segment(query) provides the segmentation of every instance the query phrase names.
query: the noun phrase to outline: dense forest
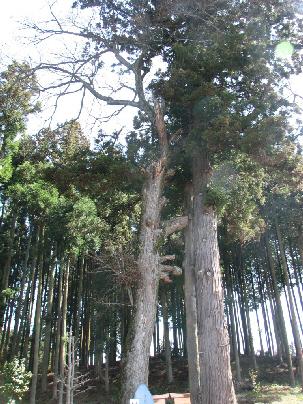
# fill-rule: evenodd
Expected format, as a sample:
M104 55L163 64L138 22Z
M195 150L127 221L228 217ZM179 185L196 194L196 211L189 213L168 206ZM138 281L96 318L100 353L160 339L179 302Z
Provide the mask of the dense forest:
M50 6L51 20L31 28L43 47L52 37L76 39L78 53L51 55L46 61L12 60L0 73L0 377L1 402L48 402L68 403L78 402L128 404L140 383L149 386L148 377L153 361L163 362L166 371L159 376L170 386L175 386L176 369L182 362L187 369L191 404L224 404L237 402L237 393L247 385L242 364L249 368L249 382L254 388L259 366L265 361L284 370L289 386L303 386L302 338L303 334L303 168L300 97L289 84L292 77L301 73L303 40L302 2L293 0L76 0L71 11L77 11L77 20L61 21ZM117 129L110 134L100 126L92 135L77 117L65 122L44 124L41 97L46 91L53 96L57 109L65 95L79 97L79 110L93 99L116 108L109 118ZM122 137L120 113L126 108L134 114L134 125ZM102 85L108 62L120 85L109 92ZM29 134L27 124L33 115L41 117L41 130ZM97 390L98 402L87 396L91 389ZM153 74L160 59L160 69Z

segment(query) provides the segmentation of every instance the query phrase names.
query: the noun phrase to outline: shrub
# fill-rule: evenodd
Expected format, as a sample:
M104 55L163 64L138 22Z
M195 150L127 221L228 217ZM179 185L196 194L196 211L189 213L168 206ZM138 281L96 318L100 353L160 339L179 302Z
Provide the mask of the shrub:
M11 362L6 362L1 370L2 386L0 386L0 392L2 396L8 404L12 404L17 401L21 401L25 393L28 391L30 382L32 376L31 372L27 372L25 367L24 360L13 359Z

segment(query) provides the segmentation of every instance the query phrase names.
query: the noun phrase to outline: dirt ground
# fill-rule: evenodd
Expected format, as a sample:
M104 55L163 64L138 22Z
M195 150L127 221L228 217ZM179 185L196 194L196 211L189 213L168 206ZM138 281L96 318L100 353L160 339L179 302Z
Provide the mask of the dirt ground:
M170 398L174 398L174 404L190 404L190 394L188 393L183 394L175 393L167 393L169 394L159 395L155 395L153 396L154 402L156 404L165 404L165 399Z

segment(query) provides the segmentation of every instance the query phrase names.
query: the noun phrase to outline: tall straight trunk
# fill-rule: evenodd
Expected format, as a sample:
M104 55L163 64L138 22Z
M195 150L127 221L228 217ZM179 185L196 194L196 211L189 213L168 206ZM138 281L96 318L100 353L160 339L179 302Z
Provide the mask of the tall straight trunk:
M58 394L58 388L57 390L59 378L59 358L60 354L61 332L61 313L62 309L63 287L63 269L62 264L63 263L59 262L59 266L60 266L59 270L58 289L57 312L56 325L55 329L56 331L54 351L54 370L53 393L53 399L56 399Z
M160 341L160 326L159 313L159 309L157 306L156 317L156 326L155 324L156 330L156 354L160 354L161 350Z
M38 265L38 285L36 305L35 318L35 327L34 344L33 367L33 371L32 382L30 392L30 404L35 404L36 400L36 395L38 375L39 355L40 339L41 317L42 290L42 282L43 260L43 250L44 236L43 232L44 232L43 228L41 225L40 236L40 257Z
M59 394L59 404L63 404L64 378L65 380L66 353L66 343L67 331L66 327L67 319L67 303L68 293L69 279L70 261L68 258L65 268L64 272L63 293L62 309L61 316L62 316L61 323L61 341L60 345L59 364L60 383Z
M28 284L25 300L24 310L22 314L23 334L23 338L24 340L22 348L22 358L23 356L26 360L27 365L29 361L28 345L29 347L30 329L32 316L32 312L34 304L35 293L36 289L36 274L37 276L36 270L38 255L38 246L40 241L39 238L40 236L39 227L38 225L36 232L35 242L33 248L33 254L29 279L29 286Z
M9 279L11 268L11 264L13 252L14 239L17 216L16 214L12 217L9 232L5 254L5 259L3 267L0 274L0 278L1 284L0 282L1 290L2 291L7 289L9 284ZM0 297L0 334L2 331L3 323L6 307L7 298L5 294L1 292Z
M80 259L79 277L78 282L77 292L76 303L77 307L76 308L75 329L75 345L77 346L80 339L80 329L81 309L81 302L83 290L83 286L84 268L85 263L84 256Z
M142 218L140 232L140 250L137 262L138 274L139 277L135 300L135 305L132 322L127 337L127 348L123 366L122 377L122 404L129 404L129 400L133 398L138 385L142 384L148 384L148 375L149 355L156 313L158 287L160 276L160 259L157 249L157 244L160 234L160 216L163 203L161 197L167 162L168 146L167 136L165 124L160 104L156 102L155 107L155 124L160 146L160 158L151 164L146 173L146 178L143 191Z
M201 402L200 379L200 369L198 343L197 318L196 287L195 289L194 259L193 231L191 218L193 214L192 209L192 186L188 183L185 190L186 194L186 198L187 212L189 216L189 220L188 225L185 231L185 258L183 263L184 271L184 288L185 298L186 320L186 325L187 337L186 342L188 361L189 383L192 404L198 404Z
M289 249L292 261L293 269L296 281L296 284L299 297L301 306L301 310L303 310L303 300L301 288L302 286L302 278L300 278L298 267L298 263L296 261L294 252L292 244L289 239Z
M237 299L238 298L235 298L236 291L234 294L232 290L234 306L235 317L235 321L237 336L238 344L238 348L239 356L241 353L241 342L244 350L244 338L243 333L241 327L239 315L238 316L239 311L239 307Z
M241 371L239 355L238 344L237 340L235 323L234 308L234 304L232 290L232 286L228 287L227 285L227 298L229 310L230 320L231 332L232 338L231 338L233 346L233 350L236 368L236 374L237 382L240 383L242 378L241 377Z
M14 308L14 303L13 299L9 299L7 302L6 306L5 318L4 327L2 333L1 343L0 350L1 354L0 357L4 362L7 358L9 343L10 336L11 332L11 325L13 316Z
M291 386L295 386L295 382L293 370L291 353L289 347L287 334L282 306L277 280L275 268L272 253L270 244L269 243L268 236L266 233L265 238L265 242L268 260L269 269L271 274L274 293L277 307L277 311L279 323L279 327L281 331L283 342L283 344L285 351L288 368L290 384Z
M201 403L206 404L224 404L237 402L234 390L230 362L230 348L224 313L224 306L217 233L217 219L214 207L206 204L206 193L210 178L210 168L207 154L204 149L200 154L195 153L193 157L193 205L192 228L193 256L193 265L196 283L197 318L198 330L198 345L200 369Z
M257 370L257 365L255 352L254 347L252 331L251 327L250 314L247 298L246 287L247 286L243 285L244 293L244 305L246 314L246 318L248 334L250 351L250 355L253 368L253 369Z
M253 304L256 316L257 321L259 338L260 344L260 355L263 356L264 356L264 348L263 343L259 317L257 304L255 291L254 284L254 280L251 272L251 281L253 296ZM265 324L265 319L264 322Z
M160 298L162 309L163 322L164 344L165 353L166 367L166 374L168 383L172 383L173 381L172 361L171 356L171 348L169 334L169 326L168 307L166 289L165 291L164 285L160 290Z
M178 321L177 323L177 317L176 313L177 309L177 305L176 288L171 288L171 294L170 292L171 297L172 315L173 336L173 355L178 358L179 354L178 334L178 328L180 325ZM178 312L180 313L179 309Z
M55 248L52 254L52 258L50 263L49 272L49 277L48 282L49 284L47 300L47 309L45 321L45 329L44 346L44 350L42 364L42 377L41 382L42 388L42 392L45 392L47 389L47 380L49 360L50 347L51 333L52 319L53 305L54 283L54 278L56 270L56 261L55 263L57 253Z
M30 229L27 242L24 259L22 267L22 272L20 290L16 309L14 325L14 329L13 333L11 351L11 357L14 357L17 353L20 341L20 337L19 328L21 316L22 308L25 304L24 299L23 301L24 296L24 292L27 276L28 276L27 271L29 256L32 237L32 232Z
M287 269L287 263L285 253L284 244L282 238L281 233L277 219L275 217L275 223L276 231L280 253L281 264L284 276L286 286L290 309L291 317L291 322L296 352L297 365L299 369L300 377L300 382L303 390L303 365L302 348L299 329L295 312L294 303L291 291L290 282Z

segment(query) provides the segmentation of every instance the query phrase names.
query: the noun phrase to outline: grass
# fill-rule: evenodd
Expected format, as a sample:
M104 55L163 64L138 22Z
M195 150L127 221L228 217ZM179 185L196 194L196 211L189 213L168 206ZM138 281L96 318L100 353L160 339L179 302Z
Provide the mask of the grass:
M256 404L260 403L275 404L288 404L303 403L303 394L301 388L298 387L292 388L288 386L273 384L263 384L259 385L257 390L237 394L239 404Z

